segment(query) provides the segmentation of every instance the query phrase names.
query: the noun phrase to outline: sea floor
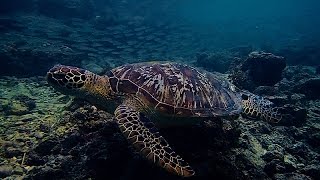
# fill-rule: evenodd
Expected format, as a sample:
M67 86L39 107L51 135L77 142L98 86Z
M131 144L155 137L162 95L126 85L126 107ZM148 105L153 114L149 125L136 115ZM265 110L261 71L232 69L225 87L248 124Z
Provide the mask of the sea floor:
M42 179L46 178L61 179L99 179L108 177L112 179L119 179L120 173L122 178L129 179L139 178L168 179L177 179L139 157L128 144L112 121L112 115L83 102L58 93L48 86L43 77L24 78L2 77L0 81L0 92L1 96L0 103L0 141L2 147L0 151L0 177L6 179ZM320 100L308 100L299 106L308 110L306 122L302 125L297 126L279 125L271 125L266 122L246 119L241 117L234 121L223 120L220 125L207 123L206 125L183 129L160 130L168 140L183 157L197 170L199 179L204 179L218 177L230 179L318 179L320 171L319 163L320 159L320 120Z

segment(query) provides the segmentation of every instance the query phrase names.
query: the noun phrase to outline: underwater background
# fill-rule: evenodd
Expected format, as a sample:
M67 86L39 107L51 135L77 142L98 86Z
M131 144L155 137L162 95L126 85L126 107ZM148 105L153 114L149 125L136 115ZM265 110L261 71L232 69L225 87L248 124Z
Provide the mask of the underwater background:
M172 61L186 64L213 72L218 72L238 87L267 98L279 106L289 108L291 116L289 120L273 124L241 117L235 120L225 120L204 126L162 129L161 133L182 157L196 170L197 176L189 179L320 179L320 2L315 0L272 0L266 1L244 0L240 1L230 0L104 0L1 0L0 6L0 179L174 179L182 179L168 173L148 162L135 153L112 121L113 115L96 108L86 102L62 94L49 87L45 77L47 71L56 64L62 64L82 67L98 74L103 74L113 68L124 64L151 61Z

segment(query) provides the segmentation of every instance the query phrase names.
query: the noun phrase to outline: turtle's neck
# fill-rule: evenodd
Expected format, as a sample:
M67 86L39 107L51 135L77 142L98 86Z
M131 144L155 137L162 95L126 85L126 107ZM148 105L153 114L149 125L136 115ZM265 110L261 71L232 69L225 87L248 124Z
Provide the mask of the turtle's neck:
M93 73L88 75L88 80L85 84L83 93L82 93L78 96L77 97L85 100L89 102L93 105L95 105L102 109L103 109L113 114L114 111L117 106L122 102L122 98L119 96L113 93L109 82L109 78L106 76L101 76Z

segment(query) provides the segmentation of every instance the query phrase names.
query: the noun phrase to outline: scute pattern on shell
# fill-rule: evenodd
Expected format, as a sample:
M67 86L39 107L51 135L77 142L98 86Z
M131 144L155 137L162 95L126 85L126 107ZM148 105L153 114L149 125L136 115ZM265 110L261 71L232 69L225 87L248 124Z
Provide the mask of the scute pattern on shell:
M139 96L151 96L147 100L152 105L161 112L178 116L199 116L203 117L212 116L224 116L228 115L239 114L242 110L240 103L239 97L210 73L204 71L202 72L192 67L176 63L140 63L138 64L130 64L122 66L112 70L112 72L119 82L117 86L120 87L121 82L125 82L127 84L127 88L130 86L137 86L138 91L132 93L135 93ZM128 89L117 89L120 91L124 91L128 92Z

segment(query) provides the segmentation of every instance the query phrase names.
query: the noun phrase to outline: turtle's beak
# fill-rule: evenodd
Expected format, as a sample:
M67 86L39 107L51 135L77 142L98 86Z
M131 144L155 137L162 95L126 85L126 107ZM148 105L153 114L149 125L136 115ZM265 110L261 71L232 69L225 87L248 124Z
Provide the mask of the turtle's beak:
M64 87L67 82L66 75L67 72L60 71L62 70L62 69L61 65L57 65L55 66L48 71L47 74L46 78L48 83L54 86L62 86Z

